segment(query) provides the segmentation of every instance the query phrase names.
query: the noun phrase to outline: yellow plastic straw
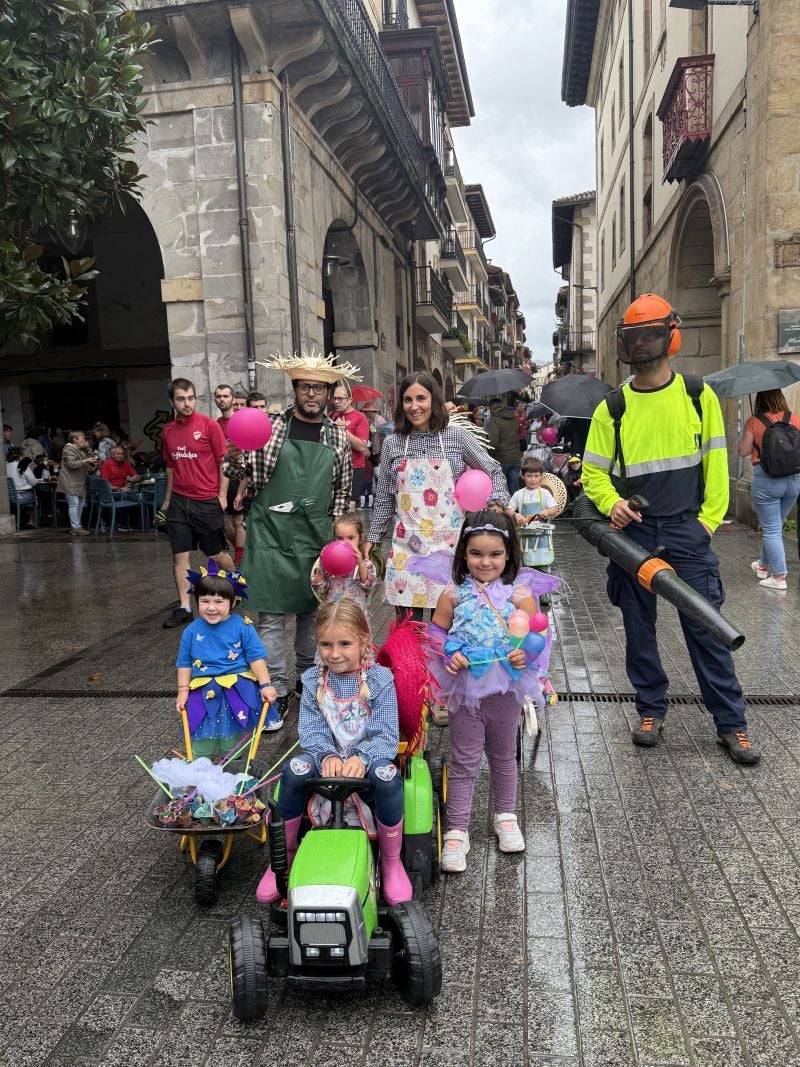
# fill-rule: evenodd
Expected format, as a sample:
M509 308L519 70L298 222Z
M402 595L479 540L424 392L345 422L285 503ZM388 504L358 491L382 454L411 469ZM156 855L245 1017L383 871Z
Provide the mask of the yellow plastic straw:
M159 787L171 800L174 799L173 795L166 785L158 779L144 761L138 755L134 754L134 757L146 772L156 783Z

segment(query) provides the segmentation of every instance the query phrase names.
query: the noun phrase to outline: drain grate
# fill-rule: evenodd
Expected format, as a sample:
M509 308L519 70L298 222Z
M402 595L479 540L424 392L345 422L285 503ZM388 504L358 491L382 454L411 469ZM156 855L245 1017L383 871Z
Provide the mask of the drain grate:
M0 692L0 698L54 698L71 700L92 698L115 699L174 699L175 691L170 689L114 690L92 689L44 689L19 687ZM583 701L598 704L620 704L633 703L635 694L627 692L601 692L568 690L558 692L559 701ZM745 694L746 704L755 707L790 707L800 705L800 694L782 695L759 694ZM702 703L699 694L685 693L675 693L668 696L668 704L684 706Z

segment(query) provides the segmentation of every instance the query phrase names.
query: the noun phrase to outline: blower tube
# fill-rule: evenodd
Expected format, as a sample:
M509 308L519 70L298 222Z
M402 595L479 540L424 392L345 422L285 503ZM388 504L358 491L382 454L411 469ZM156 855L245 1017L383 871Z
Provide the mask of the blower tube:
M285 824L277 803L274 799L268 798L266 802L270 812L270 818L268 826L268 834L270 854L270 862L276 882L276 886L283 900L287 893L288 860Z
M611 526L607 517L603 516L585 495L581 494L574 503L573 518L578 532L604 556L610 559L649 591L664 598L680 612L704 628L731 651L738 650L746 638L734 627L702 596L676 575L673 568L656 554L644 549L622 531Z

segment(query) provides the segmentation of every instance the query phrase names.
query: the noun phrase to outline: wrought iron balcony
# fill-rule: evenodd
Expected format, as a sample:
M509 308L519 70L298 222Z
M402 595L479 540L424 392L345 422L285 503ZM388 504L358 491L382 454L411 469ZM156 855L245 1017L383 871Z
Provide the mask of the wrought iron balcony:
M446 153L444 171L446 178L454 178L463 183L462 177L454 150L450 149Z
M484 361L484 356L485 352L483 343L476 339L475 346L475 354L479 360Z
M382 23L384 29L408 29L409 25L407 5L407 0L384 0L383 7L383 16Z
M712 95L714 54L678 58L656 114L663 123L663 151L664 181L672 182L693 177L697 173L703 155L712 133Z
M432 266L416 267L416 289L417 323L429 333L441 333L447 330L451 321L453 302L453 294L449 287L437 274Z
M440 251L440 260L456 260L463 270L466 276L466 258L459 238L455 231L451 231L449 235L441 242Z
M487 263L481 238L477 231L473 230L461 230L459 234L465 253L477 255L485 270L487 269Z
M591 330L575 330L561 326L558 331L559 346L563 355L593 352L596 346L595 331Z

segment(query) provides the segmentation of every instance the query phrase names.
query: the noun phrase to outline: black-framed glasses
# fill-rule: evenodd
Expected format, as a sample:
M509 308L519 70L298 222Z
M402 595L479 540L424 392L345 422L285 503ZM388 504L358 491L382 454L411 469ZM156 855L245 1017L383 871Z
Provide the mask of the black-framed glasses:
M324 395L327 391L328 386L321 384L297 383L296 386L297 391L304 394L313 395Z

